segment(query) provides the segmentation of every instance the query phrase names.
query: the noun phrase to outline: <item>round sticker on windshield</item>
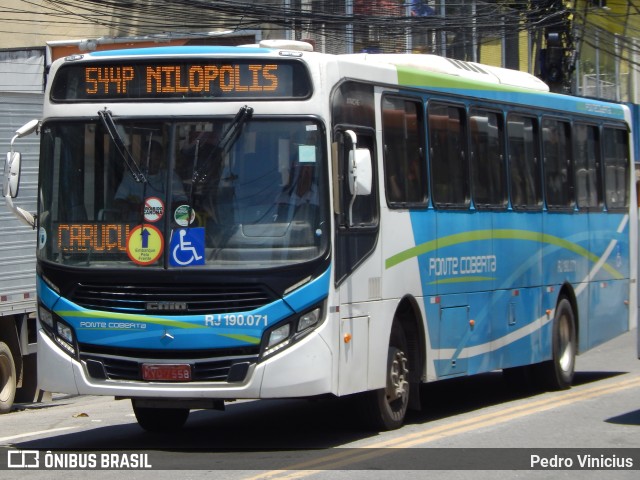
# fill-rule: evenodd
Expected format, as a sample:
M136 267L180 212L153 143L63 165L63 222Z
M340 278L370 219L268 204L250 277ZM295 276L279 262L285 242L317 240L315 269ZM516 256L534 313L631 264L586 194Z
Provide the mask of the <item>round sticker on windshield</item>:
M144 209L144 219L149 222L153 223L158 221L163 217L165 208L164 204L160 198L156 197L150 197L145 200Z
M127 253L130 259L137 264L142 265L149 265L157 261L160 257L163 251L164 245L164 239L159 229L153 225L143 224L135 227L128 235L126 245Z
M181 226L185 227L192 223L195 219L195 211L188 205L181 205L176 208L174 215L174 219L177 224Z

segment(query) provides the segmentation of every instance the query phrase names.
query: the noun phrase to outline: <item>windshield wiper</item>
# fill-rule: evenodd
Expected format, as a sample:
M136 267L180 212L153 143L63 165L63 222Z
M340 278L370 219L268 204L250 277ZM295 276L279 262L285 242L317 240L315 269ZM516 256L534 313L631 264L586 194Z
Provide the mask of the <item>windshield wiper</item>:
M209 175L213 161L223 157L228 152L235 143L241 131L243 126L252 116L254 108L244 105L237 113L234 119L222 135L220 140L210 155L205 160L202 165L198 165L198 159L199 143L196 144L194 163L194 172L192 178L192 184L204 182Z
M97 112L114 145L120 154L134 179L138 183L146 183L147 179L135 160L127 148L123 140L118 131L110 111L106 109Z

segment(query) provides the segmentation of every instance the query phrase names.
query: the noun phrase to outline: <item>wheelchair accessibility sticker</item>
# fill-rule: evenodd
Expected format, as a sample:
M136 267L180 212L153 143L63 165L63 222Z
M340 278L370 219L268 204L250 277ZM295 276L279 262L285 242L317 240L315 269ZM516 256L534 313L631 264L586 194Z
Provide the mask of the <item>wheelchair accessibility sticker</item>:
M170 266L180 266L205 265L205 239L204 228L198 227L194 228L177 229L172 232L170 243Z

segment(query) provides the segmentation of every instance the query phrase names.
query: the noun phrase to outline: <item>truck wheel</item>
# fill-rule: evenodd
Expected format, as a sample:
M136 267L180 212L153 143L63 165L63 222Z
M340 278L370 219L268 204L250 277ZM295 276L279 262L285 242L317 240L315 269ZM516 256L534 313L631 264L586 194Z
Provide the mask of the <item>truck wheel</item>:
M395 322L392 328L387 361L386 385L383 389L362 393L362 414L364 414L367 425L377 430L393 430L402 426L409 403L409 356L407 344L403 328Z
M23 365L22 384L20 388L18 388L15 397L15 402L26 403L33 403L38 401L38 392L39 394L37 376L37 354L31 354L23 357Z
M4 342L0 342L0 414L7 413L10 411L13 404L16 392L16 375L15 364L12 353L8 346Z
M190 410L186 408L153 408L137 406L136 401L132 400L133 409L137 420L140 426L146 431L154 433L166 433L176 431L183 427L189 416Z

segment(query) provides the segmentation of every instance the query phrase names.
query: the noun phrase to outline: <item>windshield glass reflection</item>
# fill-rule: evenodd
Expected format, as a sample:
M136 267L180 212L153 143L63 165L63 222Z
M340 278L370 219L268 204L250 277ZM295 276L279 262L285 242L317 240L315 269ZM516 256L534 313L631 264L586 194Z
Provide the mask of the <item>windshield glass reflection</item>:
M309 120L255 120L248 111L240 120L161 122L116 120L111 129L103 122L50 122L43 126L43 152L40 169L39 257L43 260L62 264L108 268L114 265L209 268L260 268L307 261L317 258L326 250L328 239L327 223L325 155L320 124Z

